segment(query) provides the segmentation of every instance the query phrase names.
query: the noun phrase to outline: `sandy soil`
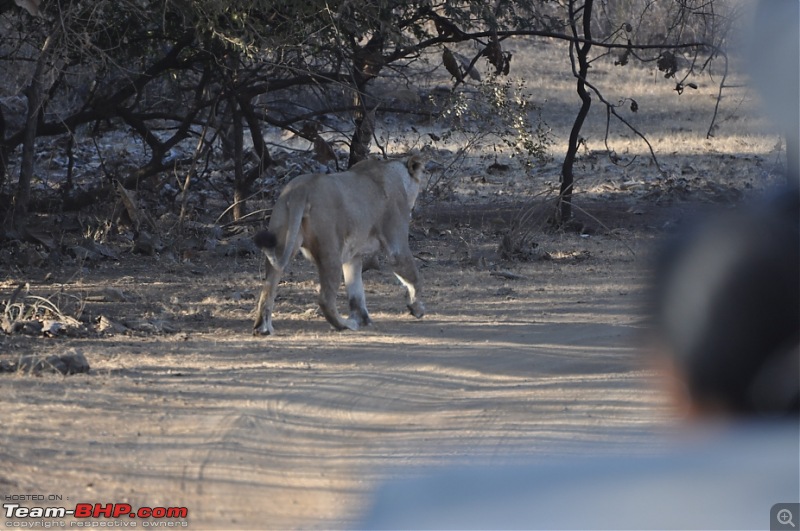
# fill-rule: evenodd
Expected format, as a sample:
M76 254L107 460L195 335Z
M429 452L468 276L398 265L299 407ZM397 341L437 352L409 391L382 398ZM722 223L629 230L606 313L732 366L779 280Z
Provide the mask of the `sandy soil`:
M639 227L642 215L606 210L616 221L613 234L541 233L542 258L526 263L499 263L490 229L468 216L426 211L414 228L430 236L413 244L422 264L429 314L420 322L402 312L402 289L387 271L367 271L365 281L375 326L359 333L334 333L315 310L315 281L313 267L299 259L279 295L275 337L251 338L249 316L258 287L259 258L165 263L159 257L127 257L122 265L107 262L63 287L87 298L113 284L129 302L86 302L85 312L131 322L144 315L178 333L139 331L82 338L3 337L5 352L61 354L75 350L85 355L93 367L88 375L3 376L0 487L2 494L57 494L72 503L127 503L136 506L187 506L193 528L243 528L352 527L377 482L455 460L494 463L514 457L527 460L569 455L590 441L611 452L655 452L671 416L638 347L647 249L657 231ZM660 208L651 221L677 216L673 209Z
M376 325L358 333L334 333L316 312L314 268L298 260L280 288L273 338L252 337L250 315L259 289L261 261L256 255L228 256L208 251L181 257L124 254L122 259L8 270L0 286L0 300L7 300L18 282L31 282L31 293L80 305L90 322L102 315L129 326L126 332L50 338L15 335L0 337L3 360L30 354L84 353L92 368L88 375L0 375L0 497L43 494L45 501L24 501L25 506L124 503L136 506L188 507L191 528L345 528L355 526L377 483L459 460L493 464L511 459L542 461L583 451L587 442L610 453L657 453L674 419L642 349L644 291L647 286L649 249L658 237L712 200L730 203L774 171L774 136L742 136L738 127L725 129L733 139L705 145L703 127L680 130L671 122L653 121L650 127L671 178L660 174L644 159L624 170L587 150L581 160L578 203L584 232L554 231L541 222L532 223L530 262L501 261L496 252L501 233L530 208L551 208L529 199L558 180L557 160L523 175L485 177L489 161L478 154L461 171L457 186L470 200L452 204L424 197L412 229L412 248L419 259L428 314L420 322L403 313L402 290L387 270L364 273L368 303ZM561 139L575 109L555 94L542 112ZM704 113L699 119L693 106L685 108L689 121L708 118L711 88L697 101ZM653 108L675 95L653 83ZM589 140L591 150L601 146L602 119ZM615 149L635 153L635 140L622 138ZM640 95L643 115L649 99Z
M158 258L125 265L125 276L112 282L135 302L117 303L114 316L134 316L150 305L161 309L182 332L79 339L6 338L6 348L58 354L74 349L85 354L93 367L89 375L7 376L3 379L2 493L61 494L71 502L129 503L135 506L188 506L192 528L351 527L373 486L388 475L410 473L404 468L439 464L462 457L489 462L514 456L561 456L587 440L649 451L658 443L653 431L667 416L634 342L641 320L639 296L645 281L635 257L612 236L556 235L546 245L558 257L511 267L519 279L509 280L483 266L467 264L448 234L421 243L429 315L419 322L402 313L402 291L385 271L364 274L375 326L360 333L333 333L314 309L314 270L298 260L292 280L282 287L274 338L250 338L248 316L257 287L258 260L246 259L236 267L204 264L176 264L159 274ZM92 278L70 284L70 289L91 293L105 284ZM627 238L626 244L640 251L647 238Z

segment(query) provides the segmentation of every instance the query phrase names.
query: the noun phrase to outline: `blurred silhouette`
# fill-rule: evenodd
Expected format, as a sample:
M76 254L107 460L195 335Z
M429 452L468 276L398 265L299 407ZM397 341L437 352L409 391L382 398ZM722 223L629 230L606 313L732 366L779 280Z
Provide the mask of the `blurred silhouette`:
M670 358L667 363L685 383L689 395L687 405L697 414L797 416L800 405L800 194L795 186L774 191L766 198L749 207L720 215L672 242L657 265L653 304L655 332Z

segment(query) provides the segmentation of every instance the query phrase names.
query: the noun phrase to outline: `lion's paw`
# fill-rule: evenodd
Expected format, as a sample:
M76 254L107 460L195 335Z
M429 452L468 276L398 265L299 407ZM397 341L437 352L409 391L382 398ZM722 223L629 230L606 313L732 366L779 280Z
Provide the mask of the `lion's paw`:
M425 308L423 302L418 301L414 303L407 306L411 314L418 319L423 317L425 314Z

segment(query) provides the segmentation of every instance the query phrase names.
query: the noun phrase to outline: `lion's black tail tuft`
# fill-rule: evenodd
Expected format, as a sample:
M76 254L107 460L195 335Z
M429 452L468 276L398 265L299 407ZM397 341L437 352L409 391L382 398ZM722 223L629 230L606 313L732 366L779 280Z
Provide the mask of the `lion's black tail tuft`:
M270 249L276 247L277 243L277 239L275 235L270 232L266 230L258 231L254 236L254 242L258 247Z

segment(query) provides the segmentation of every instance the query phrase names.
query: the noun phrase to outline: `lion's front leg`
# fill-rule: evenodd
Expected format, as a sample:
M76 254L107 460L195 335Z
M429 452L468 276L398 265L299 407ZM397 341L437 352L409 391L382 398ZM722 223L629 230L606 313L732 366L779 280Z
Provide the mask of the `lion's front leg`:
M406 244L401 251L390 256L393 270L396 276L407 289L406 303L407 307L412 315L417 318L422 318L425 313L425 306L419 298L421 289L421 285L418 272L414 263L413 256Z

